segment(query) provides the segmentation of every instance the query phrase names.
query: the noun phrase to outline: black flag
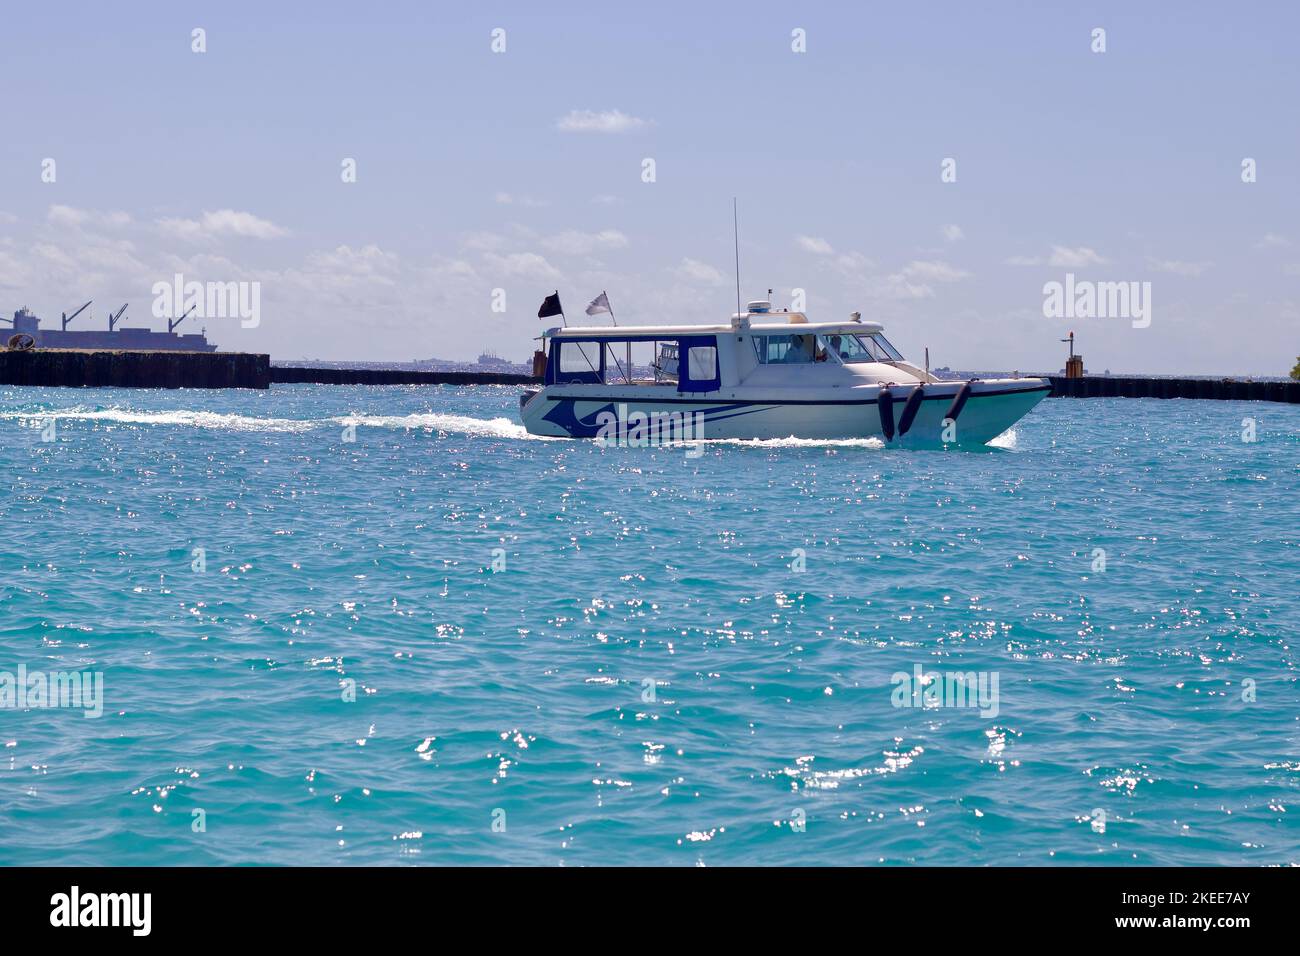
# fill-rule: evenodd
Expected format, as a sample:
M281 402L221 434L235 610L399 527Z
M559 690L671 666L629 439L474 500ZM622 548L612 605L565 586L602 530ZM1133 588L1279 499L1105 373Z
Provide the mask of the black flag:
M564 315L557 290L554 294L547 296L538 311L538 318L543 318L556 315Z

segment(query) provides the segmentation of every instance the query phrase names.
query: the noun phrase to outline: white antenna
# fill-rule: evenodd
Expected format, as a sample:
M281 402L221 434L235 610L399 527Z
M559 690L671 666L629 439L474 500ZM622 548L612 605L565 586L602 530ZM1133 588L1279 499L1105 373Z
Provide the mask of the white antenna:
M738 208L737 199L733 196L733 231L735 242L735 262L736 284L737 308L737 316L741 316L741 303L739 261L738 228Z

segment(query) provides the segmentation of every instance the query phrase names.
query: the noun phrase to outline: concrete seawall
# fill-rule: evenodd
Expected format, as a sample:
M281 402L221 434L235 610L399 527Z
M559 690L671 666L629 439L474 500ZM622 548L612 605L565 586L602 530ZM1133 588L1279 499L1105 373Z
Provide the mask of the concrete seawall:
M482 385L513 385L540 384L540 380L529 376L507 373L477 372L407 371L403 370L272 366L270 370L272 383L284 384L389 385L423 384Z
M1053 397L1089 398L1110 397L1175 399L1246 400L1300 403L1300 381L1286 382L1267 382L1226 379L1190 379L1143 377L1118 377L1114 376L1073 378L1050 376Z
M245 388L268 389L271 381L269 356L265 354L177 351L173 350L132 351L128 350L32 349L24 351L0 349L0 385L151 388Z

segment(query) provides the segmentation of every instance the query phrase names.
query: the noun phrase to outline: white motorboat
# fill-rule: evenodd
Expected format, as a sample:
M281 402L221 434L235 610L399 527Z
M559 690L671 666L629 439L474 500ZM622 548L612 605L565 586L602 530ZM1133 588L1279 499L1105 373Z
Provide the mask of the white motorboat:
M620 444L652 444L727 438L758 439L784 438L835 439L877 437L891 445L918 447L983 445L1009 429L1051 391L1049 381L1035 377L945 382L907 360L887 341L880 324L862 321L856 312L848 322L811 322L801 312L773 312L768 301L754 301L723 326L553 327L544 334L545 387L521 395L521 420L531 434L593 439ZM645 358L645 364L634 366L634 350Z

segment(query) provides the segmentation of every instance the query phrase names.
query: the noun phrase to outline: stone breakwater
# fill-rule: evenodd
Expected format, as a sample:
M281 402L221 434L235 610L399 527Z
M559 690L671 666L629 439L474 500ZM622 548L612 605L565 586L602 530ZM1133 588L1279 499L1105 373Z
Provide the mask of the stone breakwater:
M481 385L509 385L538 384L540 380L529 376L510 373L347 368L272 366L270 379L275 383L290 384L389 385L424 384Z
M269 354L156 350L32 349L0 351L0 385L150 388L269 388L271 381Z
M1091 398L1117 397L1134 398L1237 400L1249 400L1300 403L1300 382L1146 377L1124 377L1114 376L1071 378L1051 376L1052 397Z

